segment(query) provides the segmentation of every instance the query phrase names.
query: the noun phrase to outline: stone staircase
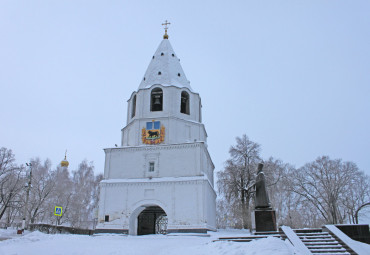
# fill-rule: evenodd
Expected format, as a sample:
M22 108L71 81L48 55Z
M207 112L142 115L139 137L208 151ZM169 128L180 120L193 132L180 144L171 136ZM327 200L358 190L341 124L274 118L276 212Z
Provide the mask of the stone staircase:
M329 255L355 255L358 253L353 252L348 246L339 240L328 232L323 232L322 229L296 229L294 231L299 238L309 250L312 254Z
M292 229L287 226L280 228L278 232L257 232L253 235L246 236L240 237L221 237L217 240L213 240L216 241L248 242L262 238L273 237L280 238L284 240L287 239L303 254L307 255L311 254L318 255L357 255L358 253L354 252L347 244L342 241L345 239L341 239L332 232L326 228L321 229Z

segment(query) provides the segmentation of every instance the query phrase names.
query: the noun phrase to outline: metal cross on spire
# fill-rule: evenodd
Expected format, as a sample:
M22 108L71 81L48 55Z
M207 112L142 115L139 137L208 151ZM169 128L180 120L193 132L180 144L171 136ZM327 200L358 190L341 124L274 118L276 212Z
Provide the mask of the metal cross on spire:
M170 23L166 20L164 24L163 22L162 25L163 27L164 25L165 33L163 37L164 39L168 39L167 31L168 27L168 25L172 24Z

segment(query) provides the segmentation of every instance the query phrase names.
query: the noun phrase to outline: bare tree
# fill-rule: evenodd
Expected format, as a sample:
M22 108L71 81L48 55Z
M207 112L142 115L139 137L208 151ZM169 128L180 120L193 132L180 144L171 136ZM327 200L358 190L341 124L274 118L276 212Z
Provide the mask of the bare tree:
M94 176L94 167L92 162L82 161L77 170L72 172L72 177L69 173L68 168L59 166L53 171L51 163L48 159L43 162L38 158L31 159L32 171L32 178L26 220L32 223L51 223L64 224L79 227L84 227L91 226L92 220L97 213L97 209L99 193L99 183L103 178L102 174ZM23 217L23 210L26 198L25 191L25 185L27 181L26 170L23 166L16 166L13 152L5 148L0 148L0 219L4 217L8 225L18 217ZM63 215L57 218L54 214L54 206L61 206L63 209Z
M72 172L73 193L69 211L70 219L69 219L72 226L87 227L85 223L92 219L92 213L93 205L92 201L94 193L94 184L95 180L93 171L94 167L92 162L89 163L85 160L79 164L78 170Z
M100 183L103 179L103 174L98 174L95 178L93 185L92 202L93 218L96 219L98 218L98 209L100 193Z
M317 158L314 162L305 164L302 168L298 169L292 173L292 181L288 188L292 191L296 193L302 198L302 202L308 202L314 206L326 223L336 224L340 224L344 222L346 215L346 209L344 205L344 199L351 188L354 178L359 171L356 165L351 162L343 162L339 159L332 160L326 156Z
M279 225L282 224L286 211L289 205L287 198L290 196L286 190L286 183L289 171L293 167L286 163L281 160L270 157L269 159L264 161L264 166L263 171L265 175L266 179L267 189L272 207L276 210L277 222Z
M260 160L260 145L252 141L244 134L242 137L236 137L236 145L230 147L229 154L230 152L230 159L226 161L224 170L218 173L218 182L217 182L219 191L233 208L235 216L240 215L241 223L241 227L246 228L244 229L250 228L250 208L252 196L252 188L254 184L256 176L256 165Z
M49 218L50 223L56 220L58 225L64 224L65 223L69 223L70 216L70 211L73 192L73 184L69 173L68 168L59 166L58 165L56 169L53 173L54 184L55 182L54 190L50 199L47 206L48 206ZM57 216L59 217L54 216L54 210L55 206L59 206L63 208L62 216Z
M33 176L32 174L32 183L29 200L28 211L29 217L27 217L31 223L35 223L37 221L43 221L48 213L48 209L46 205L48 200L51 196L55 188L55 181L52 177L51 163L49 159L46 159L42 164L40 159L36 158L31 160Z
M348 185L348 189L345 194L343 201L343 203L347 210L349 219L349 223L358 224L358 215L360 210L366 206L370 204L370 177L365 174L365 173L361 171L357 171L353 176L350 185Z
M14 155L11 150L3 147L0 150L0 219L3 217L7 209L11 206L16 206L16 203L19 198L23 188L23 180L22 176L24 168L23 167L19 167L14 163L15 161Z

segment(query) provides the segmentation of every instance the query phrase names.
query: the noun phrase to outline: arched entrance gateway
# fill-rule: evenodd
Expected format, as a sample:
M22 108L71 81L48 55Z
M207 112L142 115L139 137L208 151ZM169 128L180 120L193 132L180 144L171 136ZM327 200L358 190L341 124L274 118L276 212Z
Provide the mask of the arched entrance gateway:
M137 227L137 235L158 234L166 234L167 230L167 216L165 212L161 207L157 206L148 206L140 213L137 219L138 224Z

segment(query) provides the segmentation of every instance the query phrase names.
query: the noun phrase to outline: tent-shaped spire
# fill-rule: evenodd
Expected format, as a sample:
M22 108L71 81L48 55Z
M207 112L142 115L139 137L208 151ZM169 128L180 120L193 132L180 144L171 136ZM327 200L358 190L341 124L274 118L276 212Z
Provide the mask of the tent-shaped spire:
M178 59L167 37L163 39L155 53L139 86L139 89L143 89L151 87L152 85L159 84L165 86L174 86L182 88L184 87L191 90L190 83L187 79Z

